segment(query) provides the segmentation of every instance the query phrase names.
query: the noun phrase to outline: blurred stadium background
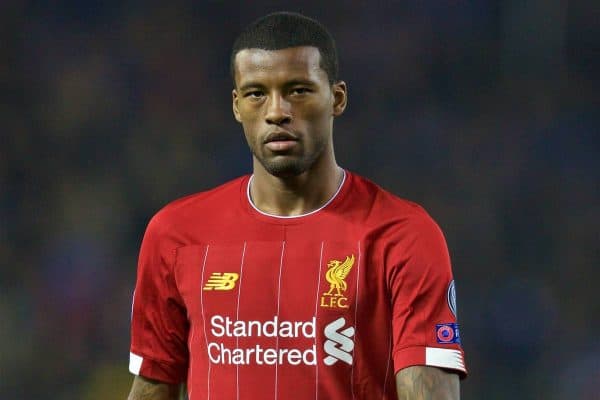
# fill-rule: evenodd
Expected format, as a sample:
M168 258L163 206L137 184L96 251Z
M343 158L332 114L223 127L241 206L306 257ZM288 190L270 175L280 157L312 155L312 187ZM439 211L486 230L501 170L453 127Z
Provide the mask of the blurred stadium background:
M323 21L337 38L341 62L341 76L350 85L350 106L335 128L338 159L344 167L367 176L399 195L423 204L444 229L452 255L459 298L459 317L471 377L462 384L464 399L596 399L600 376L599 226L600 222L599 8L590 1L557 0L455 1L421 0L378 2L304 0L299 2L257 0L246 2L174 0L168 2L99 0L1 0L0 5L0 373L0 399L125 399L132 378L128 373L129 312L139 243L149 217L169 200L211 187L250 170L250 158L240 129L230 114L229 50L236 33L254 18L279 9L298 10Z

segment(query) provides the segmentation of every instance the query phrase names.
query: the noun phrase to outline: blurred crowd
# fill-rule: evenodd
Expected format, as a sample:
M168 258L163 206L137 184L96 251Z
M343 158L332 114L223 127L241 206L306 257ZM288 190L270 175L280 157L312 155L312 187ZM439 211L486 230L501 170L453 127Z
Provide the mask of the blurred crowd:
M242 27L265 13L283 9L303 12L322 21L335 36L340 54L340 75L349 85L349 107L333 129L340 165L366 176L400 196L422 204L438 222L447 236L457 283L459 319L470 375L461 387L465 399L596 399L600 373L599 239L600 207L599 24L590 1L545 0L361 2L305 0L301 2L261 1L246 2L175 0L167 2L127 1L36 1L2 0L0 10L0 399L125 399L132 377L127 373L130 301L134 286L138 248L148 219L167 202L250 172L251 160L240 128L231 114L230 46Z

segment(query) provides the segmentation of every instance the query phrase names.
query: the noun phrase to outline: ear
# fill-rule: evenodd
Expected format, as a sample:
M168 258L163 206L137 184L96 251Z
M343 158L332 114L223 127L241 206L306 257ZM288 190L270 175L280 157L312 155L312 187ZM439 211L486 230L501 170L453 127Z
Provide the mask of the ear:
M347 103L347 84L343 81L337 81L332 86L332 90L334 102L333 105L333 116L336 117L341 115L344 111L346 107Z
M232 91L232 108L234 116L237 121L241 123L241 118L239 110L238 105L239 96L235 88Z

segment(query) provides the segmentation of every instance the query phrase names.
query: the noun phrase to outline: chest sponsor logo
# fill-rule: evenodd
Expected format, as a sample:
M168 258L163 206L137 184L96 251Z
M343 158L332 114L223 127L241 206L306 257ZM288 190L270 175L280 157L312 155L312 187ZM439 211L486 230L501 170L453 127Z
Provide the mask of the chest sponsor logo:
M205 285L203 289L205 291L217 290L218 291L226 291L234 289L237 281L239 278L239 274L235 273L228 272L220 273L216 272L211 274Z
M317 332L317 321L315 317L309 320L299 321L283 320L276 316L269 320L264 321L252 320L235 320L227 316L215 315L210 318L207 345L207 352L211 363L225 365L280 365L285 364L295 366L301 365L312 366L317 365L318 357L317 347L321 337ZM349 365L353 363L354 338L355 330L352 326L346 327L346 320L342 317L326 325L323 331L323 350L324 354L323 363L329 367L340 361ZM254 338L273 338L270 344L259 343L243 346L238 339L233 347L231 339ZM283 345L283 341L276 341L275 338L286 339L298 339L284 342L289 346ZM307 344L305 339L310 339Z
M349 308L348 299L344 294L347 289L346 279L355 263L355 259L354 255L349 255L344 261L334 260L329 261L327 265L327 269L325 277L330 286L329 291L322 293L320 301L320 306L326 308Z
M342 317L332 322L325 327L324 333L327 339L324 344L324 352L329 355L324 359L324 363L330 366L340 361L347 363L348 365L352 365L353 359L352 352L354 348L354 342L351 338L354 336L355 330L353 326L343 329L346 323L345 318Z
M275 316L270 320L265 321L251 320L234 320L227 316L215 315L210 319L210 333L212 337L207 345L209 360L214 364L237 365L280 365L285 364L294 366L303 365L317 365L316 345L287 347L282 345L278 345L274 339L270 345L255 344L250 346L230 347L230 338L252 338L263 337L268 338L309 339L314 342L316 335L316 317L306 321L296 321L282 320Z

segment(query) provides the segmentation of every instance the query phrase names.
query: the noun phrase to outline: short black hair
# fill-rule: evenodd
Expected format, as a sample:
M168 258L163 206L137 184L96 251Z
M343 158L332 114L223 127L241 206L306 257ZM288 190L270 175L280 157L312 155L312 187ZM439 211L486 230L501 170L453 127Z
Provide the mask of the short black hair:
M317 21L298 13L290 12L275 12L260 18L251 23L236 39L232 49L230 63L231 75L235 86L235 57L240 50L255 48L267 50L278 50L292 47L305 46L312 46L318 48L320 55L320 66L327 74L330 85L338 80L338 60L336 47L333 37L325 27Z

